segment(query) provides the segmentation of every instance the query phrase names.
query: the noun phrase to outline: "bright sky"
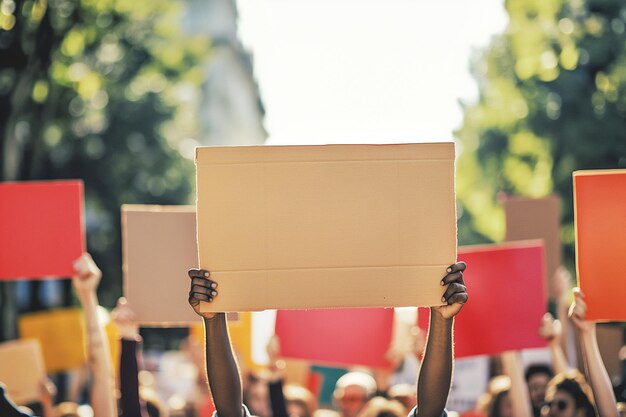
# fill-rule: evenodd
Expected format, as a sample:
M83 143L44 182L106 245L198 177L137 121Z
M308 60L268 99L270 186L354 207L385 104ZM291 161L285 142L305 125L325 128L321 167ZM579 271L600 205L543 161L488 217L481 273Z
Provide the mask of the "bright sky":
M267 144L380 143L452 141L452 132L463 121L458 99L470 100L477 97L476 83L469 74L469 60L473 48L486 46L492 34L504 31L507 21L502 0L331 0L237 0L240 17L239 33L245 45L254 55L254 68L266 110L265 126L270 136Z
M385 143L451 141L453 131L463 121L458 99L473 100L477 98L477 87L469 72L469 60L473 48L486 46L492 35L503 31L507 22L502 0L443 0L435 1L415 0L236 0L240 15L239 30L243 43L254 55L254 69L266 110L265 125L269 133L268 144ZM273 331L274 311L254 314L253 339L253 356L257 362L266 362L265 346Z

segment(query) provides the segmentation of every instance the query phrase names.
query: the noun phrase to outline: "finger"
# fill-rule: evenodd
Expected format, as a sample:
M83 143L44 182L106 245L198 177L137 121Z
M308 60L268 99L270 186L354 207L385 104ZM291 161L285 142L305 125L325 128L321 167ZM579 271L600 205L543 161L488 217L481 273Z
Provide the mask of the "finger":
M214 297L218 294L217 293L216 291L208 287L197 285L192 285L191 290L192 293L204 294L210 296L210 297Z
M460 262L456 262L456 263L452 265L447 268L446 272L451 273L459 271L463 272L466 268L466 266L465 262L461 261Z
M205 278L199 277L194 277L196 278L192 278L192 286L196 285L214 289L217 288L217 283L214 281Z
M190 292L189 299L189 303L193 305L195 305L199 302L201 301L210 302L212 301L212 297L206 294L194 292Z
M447 301L448 305L457 304L464 304L468 301L468 296L467 292L460 292L452 295Z
M575 302L576 306L581 308L585 310L587 309L587 305L583 298L577 298Z
M188 274L190 278L200 277L209 278L210 276L210 271L209 271L202 269L188 269Z
M446 291L443 296L442 301L445 302L450 298L453 294L461 292L467 292L465 286L461 284L454 282L449 285Z
M450 273L445 276L441 281L441 285L446 285L451 283L455 281L460 281L458 282L463 283L463 278L462 271L458 271L456 272Z
M574 287L572 291L573 291L574 296L577 298L584 298L585 296L585 295L579 287Z

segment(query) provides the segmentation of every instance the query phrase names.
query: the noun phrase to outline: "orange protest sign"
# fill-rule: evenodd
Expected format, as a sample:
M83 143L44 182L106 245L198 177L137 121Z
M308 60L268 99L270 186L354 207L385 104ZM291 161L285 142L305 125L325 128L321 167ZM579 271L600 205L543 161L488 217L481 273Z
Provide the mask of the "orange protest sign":
M24 404L39 400L39 385L45 376L45 372L41 347L37 340L30 339L28 340L18 340L0 343L0 382L6 386L8 397L17 404Z
M626 282L623 278L621 261L626 253L626 184L626 170L600 170L596 171L578 171L573 173L577 272L579 285L586 296L585 300L588 306L587 319L598 321L626 321L626 304L614 301L619 300L626 296Z

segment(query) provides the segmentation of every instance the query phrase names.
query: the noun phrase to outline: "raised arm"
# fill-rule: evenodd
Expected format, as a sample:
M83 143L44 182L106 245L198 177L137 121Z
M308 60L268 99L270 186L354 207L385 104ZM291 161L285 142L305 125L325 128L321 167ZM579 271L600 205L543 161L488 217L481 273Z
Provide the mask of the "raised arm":
M112 366L108 349L108 340L103 327L99 324L97 314L98 301L96 291L101 278L101 272L98 268L89 254L85 253L74 262L75 275L72 280L73 285L83 308L87 335L87 348L88 360L93 380L91 392L91 403L95 417L117 417L116 401L114 396L115 388Z
M555 320L550 313L546 313L543 317L540 329L540 336L547 341L552 360L553 368L556 374L568 371L570 368L566 358L565 352L563 350L561 340L563 334L562 331L562 322L559 320Z
M511 386L509 392L513 410L513 417L532 417L533 415L528 390L524 378L523 367L521 363L521 359L518 351L509 351L503 353L501 356L503 369L504 373L511 379Z
M570 309L570 317L576 328L582 349L587 377L593 392L599 416L606 417L618 417L619 413L614 393L611 382L601 357L597 341L596 332L596 326L594 322L586 321L586 315L587 307L584 299L585 297L579 288L574 288L574 300Z
M130 308L125 298L121 297L118 301L116 308L112 313L112 318L117 328L120 335L120 341L121 347L119 369L119 383L120 395L119 404L120 412L119 417L147 417L148 415L145 403L140 400L138 375L139 371L141 337L139 333L139 326L137 325L134 312Z
M217 295L217 283L209 279L210 275L209 271L193 269L188 272L191 282L191 288L188 301L196 313L203 318L205 330L205 347L206 369L208 381L216 408L219 417L240 417L244 416L241 381L239 372L229 337L225 313L200 313L200 301L211 302Z
M453 328L453 318L461 309L468 297L462 274L466 267L465 263L459 262L447 268L447 274L442 281L442 285L449 285L443 297L446 305L431 308L429 330L425 353L419 375L417 387L418 408L416 413L416 417L440 417L443 413L450 388L453 364L452 332Z

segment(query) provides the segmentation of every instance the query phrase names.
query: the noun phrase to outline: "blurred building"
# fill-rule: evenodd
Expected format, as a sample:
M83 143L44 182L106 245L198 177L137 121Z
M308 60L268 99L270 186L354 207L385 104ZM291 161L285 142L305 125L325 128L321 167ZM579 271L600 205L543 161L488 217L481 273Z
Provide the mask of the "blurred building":
M262 144L268 136L262 124L264 111L256 81L253 74L251 53L245 51L237 35L237 23L238 15L235 0L186 0L187 10L183 22L184 29L191 35L205 35L212 40L213 54L206 69L207 79L204 89L204 98L200 112L200 118L202 129L202 136L198 138L202 145L241 145Z

